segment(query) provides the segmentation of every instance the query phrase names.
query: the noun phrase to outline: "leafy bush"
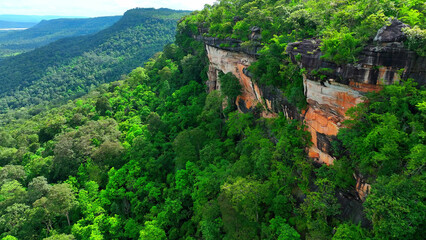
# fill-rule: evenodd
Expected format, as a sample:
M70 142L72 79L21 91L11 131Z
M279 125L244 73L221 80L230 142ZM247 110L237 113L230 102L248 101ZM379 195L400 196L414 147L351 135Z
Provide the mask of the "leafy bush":
M416 26L412 28L403 28L403 32L407 34L407 39L408 37L406 44L408 48L414 51L419 55L425 57L426 55L426 30Z
M335 62L335 63L340 64L353 63L357 61L356 56L362 49L360 46L361 40L354 38L352 33L332 32L329 36L324 38L322 41L321 50L323 54L321 57L324 59Z

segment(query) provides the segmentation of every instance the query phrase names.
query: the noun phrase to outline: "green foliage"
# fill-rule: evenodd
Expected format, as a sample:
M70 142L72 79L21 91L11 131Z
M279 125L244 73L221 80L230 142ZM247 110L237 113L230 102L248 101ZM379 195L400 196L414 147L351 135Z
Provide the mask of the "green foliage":
M237 96L239 96L242 92L242 88L240 83L237 77L236 77L231 73L229 73L225 74L221 73L220 75L219 73L219 79L221 88L220 90L224 95L228 97L228 109L233 110L235 110Z
M390 176L393 174L400 174L404 171L404 167L408 161L415 165L419 164L417 156L415 152L420 150L417 144L424 144L424 119L417 106L423 102L425 97L424 90L417 89L412 81L408 81L397 85L386 86L381 92L370 94L368 104L361 104L349 112L353 120L348 120L347 124L352 128L344 129L339 133L338 138L342 140L344 147L348 150L346 160L349 161L349 165L366 176ZM413 155L409 154L413 151Z
M156 223L155 221L147 221L146 223L145 221L145 226L143 230L141 230L139 240L165 240L167 239L164 230L161 229L156 226L155 227Z
M317 179L315 183L319 188L317 192L312 192L308 193L307 197L301 207L301 211L307 216L307 226L310 231L308 236L313 239L325 239L330 238L331 233L330 224L327 222L329 218L338 214L340 207L334 195L334 190L335 186L333 182L332 182L326 178L322 179Z
M61 234L53 234L53 235L47 238L42 239L44 240L75 240L74 236L73 235Z
M24 31L11 31L8 33L0 36L0 59L8 56L6 55L11 55L20 54L48 44L65 37L75 37L83 35L92 34L96 33L112 25L119 20L122 16L114 16L110 17L84 18L69 19L65 18L42 21L38 24Z
M0 81L3 86L0 91L0 114L5 113L9 110L54 102L58 103L81 96L103 83L115 81L122 75L139 66L157 52L161 50L164 45L173 42L176 29L176 21L189 12L164 9L133 9L126 12L120 20L110 27L95 34L63 39L32 51L2 60Z
M358 172L371 183L371 193L364 204L367 217L372 221L374 237L378 239L416 239L421 238L423 226L420 219L425 211L425 207L421 199L424 182L424 177L421 170L425 165L424 151L425 121L423 104L426 96L424 89L417 89L412 81L407 81L396 85L386 86L381 92L369 94L369 102L359 105L350 111L351 120L346 121L350 127L339 132L338 137L343 142L344 156L339 161L345 161L345 165ZM354 239L358 239L366 234L361 229L347 226L341 226L348 229L347 234ZM344 237L343 231L337 236Z
M2 238L2 240L19 240L15 237L10 235L6 235L8 236Z
M300 235L298 234L296 230L289 225L287 224L286 220L280 217L277 217L270 220L270 225L268 226L268 230L269 230L271 235L266 239L289 240L296 240L301 239Z
M323 39L321 47L321 50L323 54L321 57L327 60L335 62L338 64L354 63L358 60L354 57L363 49L359 47L360 41L354 38L352 33L333 32Z
M259 51L260 55L259 59L250 66L249 69L254 75L254 80L261 85L272 85L282 90L284 95L288 101L296 106L300 109L303 109L306 105L305 95L303 91L303 77L298 66L292 63L289 57L285 52L287 47L288 36L283 35L279 36L274 36L270 41L269 45L265 46Z
M392 175L391 177L381 177L377 179L377 183L373 186L371 195L367 199L365 204L367 216L373 223L373 231L378 239L417 239L422 238L424 224L423 220L426 207L423 200L425 184L424 180L424 176L409 177L405 176Z
M413 50L420 56L426 57L426 30L422 29L417 26L413 27L415 28L404 28L403 30L407 35L408 40L406 43L409 49Z
M345 224L341 224L336 228L336 232L333 236L332 240L352 240L371 239L367 237L368 235L364 229L359 225L350 224L344 223Z
M82 98L54 107L11 111L12 115L3 116L0 132L0 237L15 236L20 239L244 239L363 239L374 238L421 239L424 212L423 193L424 144L426 107L424 90L418 89L410 82L386 87L379 93L368 95L369 101L349 112L351 119L339 134L336 165L315 170L306 155L311 136L299 122L286 119L283 114L271 119L260 118L255 114L223 111L224 97L219 91L205 92L207 58L203 44L191 37L210 24L210 33L223 36L244 35L248 25L262 27L262 40L265 45L258 60L250 70L260 85L274 85L279 87L289 101L301 107L304 102L302 73L284 53L288 42L304 37L325 36L329 27L339 32L354 32L353 40L361 45L371 36L360 36L356 29L373 34L382 19L396 13L400 6L388 6L389 1L249 1L227 0L193 13L179 23L175 43L126 76L110 78L118 81L100 86ZM353 223L344 223L336 197L354 187L353 172L368 178L372 191L364 205L367 216L372 222L371 231ZM222 76L224 95L235 98L242 91L234 76L229 74ZM126 14L127 20L118 22L116 28L156 15L157 10L135 11ZM105 50L116 44L122 46L117 36ZM124 64L142 64L119 58ZM160 9L163 13L174 14L172 10ZM167 14L156 16L163 20L169 18ZM233 23L236 16L242 19Z

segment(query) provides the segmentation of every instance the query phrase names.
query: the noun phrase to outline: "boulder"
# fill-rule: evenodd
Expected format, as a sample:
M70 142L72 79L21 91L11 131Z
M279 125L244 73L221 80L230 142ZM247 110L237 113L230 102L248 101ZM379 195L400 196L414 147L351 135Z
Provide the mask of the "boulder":
M409 27L409 26L396 19L393 20L392 19L390 25L386 25L379 29L375 37L374 36L374 41L383 43L396 42L402 42L406 40L406 34L401 30L404 28Z

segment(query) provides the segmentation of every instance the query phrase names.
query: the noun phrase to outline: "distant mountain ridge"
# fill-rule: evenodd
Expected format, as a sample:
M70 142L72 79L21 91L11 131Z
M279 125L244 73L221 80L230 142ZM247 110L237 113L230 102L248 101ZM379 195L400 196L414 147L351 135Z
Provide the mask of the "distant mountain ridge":
M151 9L134 9L127 11L121 19L113 25L95 34L61 39L48 45L20 55L4 59L0 65L0 101L0 113L5 112L9 109L13 109L69 99L82 95L102 83L118 80L120 76L139 66L163 48L167 44L174 41L177 21L191 11L178 11L167 9Z
M20 54L48 44L61 38L78 36L96 33L103 29L109 27L118 21L122 16L111 16L109 17L83 18L64 18L49 20L43 20L33 27L21 23L21 25L13 25L16 27L32 27L22 31L11 31L0 35L0 59L12 55Z
M34 22L18 22L8 21L0 20L0 29L5 28L28 28L32 27L38 23Z
M86 18L88 17L76 16L65 16L45 15L23 15L5 14L0 14L0 21L20 22L30 22L37 23L43 20L47 20L63 18Z

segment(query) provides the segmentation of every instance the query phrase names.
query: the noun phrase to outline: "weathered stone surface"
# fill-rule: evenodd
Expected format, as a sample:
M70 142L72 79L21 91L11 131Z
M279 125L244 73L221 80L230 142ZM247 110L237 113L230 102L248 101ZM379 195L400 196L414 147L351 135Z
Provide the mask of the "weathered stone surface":
M305 121L308 130L311 134L313 144L308 153L309 157L316 159L318 163L333 164L335 159L332 155L331 143L335 140L343 121L348 118L346 114L347 110L364 101L363 95L368 92L381 90L383 86L400 81L400 72L403 78L412 77L421 85L426 85L426 58L417 56L414 52L406 49L401 42L390 42L404 39L400 32L404 26L397 22L393 22L392 24L378 33L378 44L366 46L359 55L357 63L340 65L322 59L320 48L321 42L315 39L311 39L289 44L287 49L292 61L308 71L304 75L304 90L308 105L300 114L297 109L288 102L281 90L272 86L260 86L252 81L252 77L247 67L256 60L258 49L249 51L241 49L240 43L230 39L224 40L219 40L211 38L201 38L205 42L210 62L208 86L209 90L220 89L220 83L217 78L219 70L225 73L231 72L238 78L243 88L243 92L237 99L238 109L243 112L250 112L260 103L263 107L262 117L275 117L279 112L283 112L288 118ZM357 182L356 189L359 199L363 201L370 191L370 185L364 182L361 177L355 176ZM251 29L256 31L260 35L260 29ZM234 47L228 47L231 43Z
M366 198L370 192L371 188L370 184L366 183L362 176L360 176L356 174L354 174L354 178L356 179L356 190L358 194L358 196L361 201L365 201Z
M330 153L330 142L318 137L321 133L332 138L337 134L341 124L347 117L345 111L363 101L363 95L368 92L381 90L383 86L395 83L401 80L398 71L403 68L403 77L412 77L421 85L426 85L426 58L418 56L413 52L403 47L403 43L391 41L400 41L404 39L401 29L407 26L398 21L393 21L391 25L383 28L378 32L377 38L380 44L366 46L358 57L358 63L341 65L321 59L322 54L320 50L321 40L311 39L289 44L287 50L293 62L298 64L301 68L305 68L307 72L304 77L305 94L309 105L304 119L312 136L313 145L310 151L310 156L314 156L320 162L330 164L334 161Z
M374 41L383 42L401 42L405 40L406 40L406 35L403 31L402 33L402 28L409 27L409 26L405 24L398 20L394 19L395 20L392 20L389 26L384 26L380 29L378 31L374 39Z
M238 109L243 112L249 112L254 111L256 106L260 104L263 109L261 115L268 118L277 116L277 113L282 112L289 118L301 120L301 117L296 107L290 104L284 96L281 90L275 87L269 86L260 86L252 81L252 76L246 68L257 59L251 55L245 53L229 51L212 46L206 45L207 54L210 62L208 75L209 79L206 84L208 85L209 91L216 90L220 90L220 81L218 81L218 72L228 73L230 72L238 78L242 87L242 94L236 98L236 102Z
M207 54L210 62L208 75L209 79L206 84L209 86L209 91L216 90L220 90L220 82L218 79L219 72L228 73L230 72L238 78L242 87L242 94L236 98L236 103L240 111L245 112L252 111L258 103L264 103L258 86L252 82L250 77L245 74L247 66L248 66L257 59L245 53L227 51L212 46L206 45ZM267 116L270 115L266 113L263 115Z
M261 28L260 28L256 26L252 27L251 28L251 33L249 37L250 40L255 41L260 41L262 39L261 32Z
M416 53L405 48L399 42L393 43L387 43L380 46L372 45L366 46L361 52L358 57L358 62L355 64L340 65L321 59L322 54L319 48L320 44L319 40L311 39L289 44L287 50L293 61L303 67L307 70L307 78L313 80L319 80L319 75L324 75L329 79L347 85L351 82L366 84L371 85L375 88L379 86L392 84L400 80L398 73L399 69L403 69L403 77L413 78L421 85L426 85L426 58L417 56ZM296 55L300 55L300 60L296 60ZM318 75L314 72L322 69Z
M242 41L230 38L222 39L215 38L211 37L204 37L200 35L201 36L194 36L195 40L203 41L206 45L220 49L233 52L244 53L251 56L252 57L257 57L259 53L257 53L262 47L259 43L253 42L253 45L251 46L242 47L241 45Z

